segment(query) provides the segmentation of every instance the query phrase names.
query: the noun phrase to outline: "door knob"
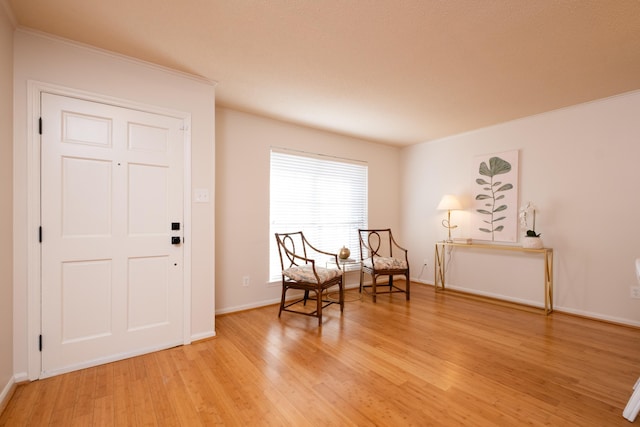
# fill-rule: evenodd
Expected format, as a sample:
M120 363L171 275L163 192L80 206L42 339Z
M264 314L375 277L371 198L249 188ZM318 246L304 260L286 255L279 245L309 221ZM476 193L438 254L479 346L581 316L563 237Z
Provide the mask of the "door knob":
M171 239L171 244L174 245L179 245L181 242L181 238L178 236L172 236Z

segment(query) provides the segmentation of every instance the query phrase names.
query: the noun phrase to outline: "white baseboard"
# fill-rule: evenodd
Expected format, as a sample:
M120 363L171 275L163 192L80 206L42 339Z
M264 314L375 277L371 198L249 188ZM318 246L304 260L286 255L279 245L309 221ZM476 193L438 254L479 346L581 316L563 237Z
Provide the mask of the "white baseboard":
M561 312L591 319L612 323L628 326L636 327L640 327L640 322L634 321L627 319L604 315L587 311L573 309L571 308L555 306L553 311Z
M199 333L191 336L191 341L192 343L196 341L202 340L214 337L216 336L216 332L214 331L208 331L206 332Z
M636 327L640 327L640 322L627 319L610 316L583 310L579 310L567 307L559 306L555 303L554 308L554 312L565 313L601 321L629 326ZM540 302L529 302L507 297L502 295L490 294L479 292L466 288L451 286L446 286L450 289L481 296L489 296L487 297L528 305L532 305L536 307L540 307ZM428 285L434 286L434 282L431 280L427 280L413 279L412 277L411 281Z
M277 304L280 302L280 298L276 298L274 299L264 300L247 304L237 306L222 308L224 309L216 310L215 313L217 315L226 314L241 311Z
M29 381L29 378L26 372L20 372L22 373L18 373L14 374L14 381L16 384L20 384L20 383Z
M3 388L0 394L0 413L1 415L9 401L13 395L16 385L15 377L11 376L6 384Z
M280 304L280 297L277 298L259 301L248 304L231 307L227 307L219 310L216 310L215 314L218 315L226 314L241 311L273 305ZM359 285L358 283L352 284L345 287L345 290L359 289ZM289 299L292 299L298 296L298 295L292 292L287 294ZM300 291L300 296L302 293ZM291 297L289 298L289 294Z
M478 296L513 303L533 307L540 308L544 309L544 302L520 298L498 294L490 292L478 291L473 289L457 286L447 285L447 289L451 289L451 290Z

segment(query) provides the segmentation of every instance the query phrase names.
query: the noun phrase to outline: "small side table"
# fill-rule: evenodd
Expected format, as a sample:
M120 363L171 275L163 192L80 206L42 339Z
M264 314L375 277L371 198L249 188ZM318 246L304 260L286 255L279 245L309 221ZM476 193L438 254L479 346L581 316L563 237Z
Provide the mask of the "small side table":
M342 259L338 258L338 262L340 267L342 271L342 277L343 289L346 293L346 273L349 271L357 271L362 272L362 265L361 261L351 258ZM332 259L326 262L326 264L329 269L331 265L336 265L335 261ZM359 300L361 296L359 294L357 299Z

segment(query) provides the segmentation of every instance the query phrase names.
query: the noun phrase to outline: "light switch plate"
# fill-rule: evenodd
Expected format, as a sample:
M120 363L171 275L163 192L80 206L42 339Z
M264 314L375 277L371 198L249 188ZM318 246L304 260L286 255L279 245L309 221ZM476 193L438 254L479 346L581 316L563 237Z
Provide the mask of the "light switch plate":
M194 192L194 199L195 203L208 203L209 201L209 193L208 189L195 189Z

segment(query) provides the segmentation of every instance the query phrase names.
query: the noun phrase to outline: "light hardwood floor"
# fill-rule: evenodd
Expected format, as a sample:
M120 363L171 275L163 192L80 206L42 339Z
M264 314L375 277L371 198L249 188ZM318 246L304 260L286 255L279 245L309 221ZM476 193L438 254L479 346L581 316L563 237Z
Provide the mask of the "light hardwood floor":
M621 414L640 372L640 330L558 313L544 315L434 291L432 287L414 283L410 303L401 294L379 296L375 305L366 296L360 301L347 302L342 317L336 304L326 310L322 328L317 328L317 319L286 313L277 319L277 305L217 317L217 338L189 345L20 385L0 418L1 426L179 425L188 426L228 425L233 426L287 425L298 426L356 425L371 426L511 426L528 425L575 426L630 426ZM349 300L358 292L349 291Z

